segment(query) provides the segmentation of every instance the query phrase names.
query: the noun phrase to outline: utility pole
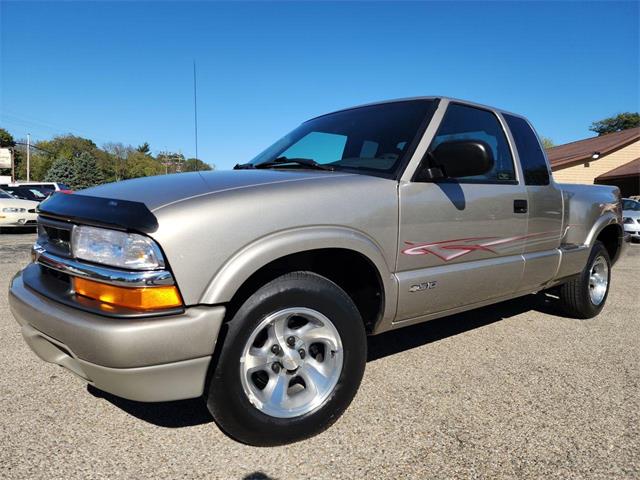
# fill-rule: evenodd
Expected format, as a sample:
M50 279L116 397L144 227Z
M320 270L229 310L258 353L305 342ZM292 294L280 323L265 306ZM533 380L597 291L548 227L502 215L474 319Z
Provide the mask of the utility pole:
M15 148L13 147L12 146L10 150L11 154L11 181L12 183L16 181L15 174Z
M27 182L31 181L30 180L30 133L28 133L27 136L27 161L26 170Z

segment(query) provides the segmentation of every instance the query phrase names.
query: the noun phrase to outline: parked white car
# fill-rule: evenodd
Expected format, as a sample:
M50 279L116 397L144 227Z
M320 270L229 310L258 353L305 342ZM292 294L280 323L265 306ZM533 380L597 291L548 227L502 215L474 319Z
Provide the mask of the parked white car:
M640 202L629 198L630 199L623 199L623 217L624 231L630 236L631 240L636 242L640 241Z
M18 199L10 195L4 191L0 189L0 228L7 227L23 227L33 225L35 228L37 216L36 209L39 202L27 200Z

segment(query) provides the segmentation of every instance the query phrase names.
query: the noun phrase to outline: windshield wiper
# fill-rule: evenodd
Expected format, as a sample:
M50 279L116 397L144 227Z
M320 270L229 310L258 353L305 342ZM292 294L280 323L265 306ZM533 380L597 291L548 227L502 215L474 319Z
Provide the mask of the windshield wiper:
M254 169L255 167L253 164L249 163L245 163L243 164L236 164L233 168L233 170L250 169Z
M320 164L313 159L303 158L289 158L282 156L274 159L274 160L254 165L255 168L268 168L285 164L289 163L293 163L309 168L322 170L333 171L335 167Z

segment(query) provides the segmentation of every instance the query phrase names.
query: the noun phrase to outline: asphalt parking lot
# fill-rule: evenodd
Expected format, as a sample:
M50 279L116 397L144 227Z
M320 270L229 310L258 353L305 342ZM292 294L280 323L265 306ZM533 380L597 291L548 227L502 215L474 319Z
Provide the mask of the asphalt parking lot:
M361 390L344 416L328 431L310 440L280 448L256 448L240 445L222 434L198 400L158 404L142 404L100 394L57 366L41 362L26 346L8 308L6 291L12 275L29 261L29 250L34 234L0 234L0 478L16 479L101 478L223 478L239 479L422 478L640 478L640 245L630 245L624 258L614 267L611 293L602 315L587 322L561 317L552 300L542 295L531 296L375 337L369 341L369 360Z

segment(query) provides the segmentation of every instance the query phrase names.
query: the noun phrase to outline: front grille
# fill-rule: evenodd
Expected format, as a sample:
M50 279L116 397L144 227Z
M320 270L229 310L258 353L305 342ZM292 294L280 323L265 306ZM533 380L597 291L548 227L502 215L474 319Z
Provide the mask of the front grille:
M38 244L47 251L62 256L71 257L71 232L74 225L40 216L38 220Z

